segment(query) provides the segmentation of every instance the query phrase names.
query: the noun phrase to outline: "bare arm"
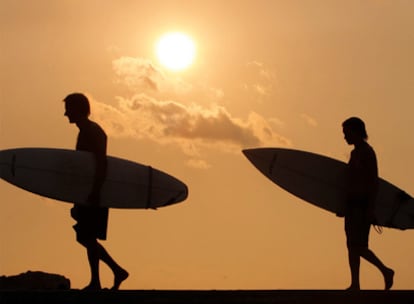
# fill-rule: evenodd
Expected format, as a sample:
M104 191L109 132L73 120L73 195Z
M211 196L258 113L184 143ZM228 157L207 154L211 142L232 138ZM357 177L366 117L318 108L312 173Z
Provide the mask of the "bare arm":
M100 201L100 193L101 189L106 177L107 169L107 159L106 152L107 140L105 134L98 133L94 136L93 141L94 150L93 152L95 159L95 172L93 185L91 193L88 199L94 205L98 205Z
M378 172L377 161L375 153L373 150L368 150L365 156L366 166L366 183L367 191L369 196L368 209L368 214L370 217L374 217L375 211L375 201L377 196L378 188Z

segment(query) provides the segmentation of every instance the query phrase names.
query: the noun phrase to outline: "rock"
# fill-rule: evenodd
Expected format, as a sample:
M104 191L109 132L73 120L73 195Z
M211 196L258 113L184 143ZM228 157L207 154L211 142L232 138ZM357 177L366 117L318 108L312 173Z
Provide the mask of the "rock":
M0 290L65 290L70 289L70 280L60 275L55 274L51 274L39 271L29 271L18 275L10 276L0 276Z

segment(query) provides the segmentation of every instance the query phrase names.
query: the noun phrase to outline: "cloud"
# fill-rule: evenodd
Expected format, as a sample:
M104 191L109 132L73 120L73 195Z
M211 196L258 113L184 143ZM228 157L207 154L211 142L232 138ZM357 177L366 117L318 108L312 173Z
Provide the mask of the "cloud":
M307 114L303 113L300 116L307 124L313 127L317 127L318 126L318 122L312 117Z
M235 117L223 106L213 105L208 108L195 104L187 105L174 101L160 101L143 93L134 95L130 98L117 97L117 106L112 106L93 100L94 116L104 127L110 136L132 137L138 139L146 138L161 144L179 144L185 154L192 156L199 156L201 148L209 147L229 152L245 147L252 147L266 145L290 145L290 141L274 132L269 122L257 113L251 112L246 119Z
M253 61L246 64L247 71L246 75L250 75L246 79L243 85L243 89L248 92L252 92L258 96L258 97L262 97L269 96L274 89L274 85L276 80L274 75L271 71L267 69L263 63L258 61Z
M270 118L267 120L272 123L274 125L278 127L282 127L281 128L285 127L285 122L278 118L274 117Z
M192 86L181 79L177 77L167 76L163 70L152 63L152 61L144 58L123 56L117 59L113 60L112 64L116 77L116 82L127 86L130 90L135 92L140 91L148 91L153 93L158 92L160 93L165 92L183 93L191 90Z
M115 104L111 105L95 100L91 97L93 119L97 120L111 137L127 137L137 139L147 139L161 145L170 145L179 146L185 155L189 157L187 165L196 168L207 169L211 167L205 159L206 150L213 150L231 153L239 153L242 148L265 146L291 146L290 140L280 135L273 130L275 123L252 111L245 117L238 117L232 114L229 109L217 103L223 100L225 93L223 89L209 86L205 83L189 84L177 76L164 71L147 59L124 56L112 61L113 69L116 76L116 83L126 86L131 91L131 96L115 96ZM271 89L272 74L259 62L252 62L246 66L254 73L246 73L252 77L249 88L255 95L268 95ZM189 102L194 99L199 102ZM254 82L259 78L259 82Z
M254 90L260 95L268 95L269 93L268 94L269 89L266 87L260 84L257 84L253 85Z
M118 78L118 82L122 82L131 88L140 88L144 87L149 88L155 91L159 90L159 83L163 80L163 76L160 70L155 67L150 60L144 59L143 58L127 57L124 56L113 61L112 63L114 72Z
M206 161L199 159L190 159L187 161L187 165L190 167L196 168L199 169L209 169L211 167Z

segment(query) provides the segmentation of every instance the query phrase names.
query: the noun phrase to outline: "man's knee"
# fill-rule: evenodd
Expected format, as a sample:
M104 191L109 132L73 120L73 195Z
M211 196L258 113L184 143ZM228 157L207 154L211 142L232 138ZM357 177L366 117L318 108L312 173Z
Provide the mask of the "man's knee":
M77 235L77 242L83 246L87 248L90 248L92 246L96 246L97 242L98 241L94 238L93 238L87 236Z
M362 255L369 250L367 246L365 246L349 244L348 247L349 252L354 254L361 255Z

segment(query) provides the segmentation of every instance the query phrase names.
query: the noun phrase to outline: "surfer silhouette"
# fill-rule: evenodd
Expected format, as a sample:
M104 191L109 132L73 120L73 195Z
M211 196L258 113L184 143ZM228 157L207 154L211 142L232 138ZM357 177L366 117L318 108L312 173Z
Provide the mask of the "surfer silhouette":
M345 140L350 145L354 145L348 165L347 205L345 212L345 228L347 244L349 263L351 274L351 285L347 290L360 290L359 271L360 273L360 258L363 258L378 268L384 277L386 291L393 286L394 271L383 264L383 262L369 249L368 244L371 223L375 222L375 199L377 194L378 182L378 172L376 155L374 150L367 142L368 137L364 123L360 118L352 117L343 122L342 126Z
M106 175L107 166L106 157L107 137L103 129L96 123L89 119L90 111L90 106L89 101L86 96L80 93L74 93L69 95L64 99L65 105L65 114L68 118L70 123L74 123L79 128L79 132L76 146L76 150L89 152L93 153L95 160L95 176L93 186L90 194L88 198L89 206L75 204L71 211L71 215L77 222L74 226L77 241L86 248L91 275L91 282L83 289L96 290L101 289L99 273L99 264L100 260L107 264L113 272L114 276L114 284L112 289L117 290L121 284L128 276L128 272L118 265L105 249L97 240L105 240L106 236L108 219L108 208L100 207L100 190Z

